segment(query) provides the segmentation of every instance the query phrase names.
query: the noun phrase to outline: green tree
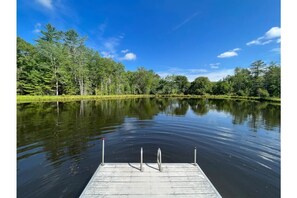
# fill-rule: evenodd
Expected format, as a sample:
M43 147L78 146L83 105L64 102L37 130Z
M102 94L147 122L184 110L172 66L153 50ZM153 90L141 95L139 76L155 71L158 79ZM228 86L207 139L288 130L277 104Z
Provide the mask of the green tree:
M90 84L88 78L88 62L91 58L92 51L85 47L84 43L86 39L87 38L80 37L78 33L74 30L68 30L64 35L64 48L65 46L67 52L70 59L70 70L72 74L72 76L75 82L78 86L80 95L86 95L88 92L88 87Z
M262 60L258 60L252 63L250 68L251 72L251 73L253 76L253 77L257 78L262 75L264 74L266 65Z
M139 67L136 72L131 72L128 74L129 84L130 87L133 94L151 94L149 93L155 94L159 83L160 77L151 70L147 70L143 67Z
M259 92L259 90L262 90L264 86L264 78L263 76L265 71L266 65L262 60L258 60L252 63L250 68L252 77L252 81L251 94L253 96L258 96L260 97L262 91Z
M250 94L252 86L252 78L251 73L248 69L236 67L234 71L234 75L229 77L225 79L228 81L229 81L232 86L232 92L236 95L243 96L247 96Z
M176 82L176 76L172 75L169 75L164 78L160 80L159 85L157 89L159 94L174 94L178 93L178 84Z
M264 86L265 88L268 92L270 96L279 97L280 97L281 90L280 86L281 88L280 82L281 84L281 70L280 66L274 63L271 63L268 68L264 76Z
M51 79L48 72L48 68L44 67L41 63L41 61L37 51L35 47L29 43L25 41L19 37L17 37L17 93L22 95L26 94L35 95L49 94L51 87L49 86Z
M56 30L52 25L48 24L45 27L45 31L41 31L42 36L37 40L37 45L36 47L40 57L41 57L41 65L49 70L51 74L51 79L53 83L52 87L54 87L55 93L55 95L59 95L59 84L61 80L61 68L64 62L65 58L65 53L64 53L62 44L60 42L61 36L62 38L62 34L61 32Z
M190 85L190 84L186 76L178 75L176 77L175 75L175 80L174 80L177 86L177 93L180 94L185 94L187 91Z
M216 82L213 87L213 94L218 95L226 95L230 94L232 90L232 86L230 82L226 80L221 80L217 82Z
M212 91L212 84L208 78L209 77L198 77L192 82L189 88L189 93L192 94L201 95L210 94Z

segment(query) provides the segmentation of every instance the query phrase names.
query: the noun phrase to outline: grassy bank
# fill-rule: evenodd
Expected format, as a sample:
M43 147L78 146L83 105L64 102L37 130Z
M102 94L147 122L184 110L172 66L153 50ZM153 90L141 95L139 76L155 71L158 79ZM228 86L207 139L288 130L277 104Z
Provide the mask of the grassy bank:
M89 100L97 100L116 99L122 99L139 98L143 98L156 97L153 95L88 95L84 96L76 95L71 95L51 96L31 96L25 95L27 96L22 95L18 95L17 98L17 103L37 102L58 102L56 101L63 102L70 101Z
M243 100L264 101L278 103L282 102L280 98L267 98L253 97L239 96L217 95L185 95L172 94L168 95L96 95L98 96L92 95L83 96L77 95L73 95L51 96L31 96L25 95L27 96L18 95L17 98L17 103L38 102L57 102L55 101L64 102L69 101L90 100L97 100L116 99L120 99L141 98L154 98L152 97L161 98L197 98L218 99L224 99Z
M167 98L171 97L172 98L192 98L217 99L226 99L243 100L247 100L262 101L266 101L280 103L281 101L281 99L279 98L269 97L263 98L259 97L245 96L239 96L221 95L185 95L172 94L168 95L156 95L156 97Z

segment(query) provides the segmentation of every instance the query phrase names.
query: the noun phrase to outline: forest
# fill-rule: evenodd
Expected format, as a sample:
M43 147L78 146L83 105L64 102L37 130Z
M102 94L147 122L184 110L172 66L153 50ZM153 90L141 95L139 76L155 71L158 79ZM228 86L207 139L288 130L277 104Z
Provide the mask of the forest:
M201 95L220 95L243 96L254 96L263 98L268 97L280 97L281 91L280 87L281 69L280 65L274 62L266 63L261 60L257 60L252 63L249 68L236 67L234 71L234 75L230 75L217 82L212 82L206 77L202 76L198 76L193 82L189 82L186 76L180 75L170 75L162 78L152 70L149 70L142 66L135 71L127 71L121 62L117 62L110 58L105 58L100 55L99 52L87 47L85 43L86 38L79 35L76 31L72 29L65 32L57 30L53 25L47 24L36 40L35 44L31 44L17 36L17 95L113 95L136 94L151 94L156 95L160 94Z

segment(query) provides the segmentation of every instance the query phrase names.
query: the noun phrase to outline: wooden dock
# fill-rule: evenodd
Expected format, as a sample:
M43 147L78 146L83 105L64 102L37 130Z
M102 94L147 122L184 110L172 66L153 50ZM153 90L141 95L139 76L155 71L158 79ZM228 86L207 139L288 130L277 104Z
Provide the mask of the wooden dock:
M157 163L149 163L143 164L143 173L140 169L140 163L108 163L103 166L100 165L80 196L82 198L100 197L111 198L120 197L118 198L129 197L137 198L135 197L173 197L188 198L192 197L199 198L206 197L216 198L221 196L198 165L187 163L166 163L162 164L162 172L160 172Z
M80 198L98 198L102 197L107 198L124 198L164 197L197 198L220 198L221 196L204 173L196 162L196 147L194 150L194 163L162 163L161 151L160 147L157 152L157 163L143 163L143 148L141 148L140 155L140 163L104 163L104 138L102 141L102 162L99 166L80 196Z

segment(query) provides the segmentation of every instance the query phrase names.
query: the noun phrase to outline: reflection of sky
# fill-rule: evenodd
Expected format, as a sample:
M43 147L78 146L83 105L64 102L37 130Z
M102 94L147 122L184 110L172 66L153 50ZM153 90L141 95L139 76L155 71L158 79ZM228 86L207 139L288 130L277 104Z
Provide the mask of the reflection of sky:
M225 127L226 126L232 125L232 116L229 115L223 112L219 112L215 110L209 110L207 114L203 115L198 115L191 109L189 109L186 114L187 119L188 118L195 119L199 122L206 122L204 123L219 125L219 127L222 123Z
M125 118L125 120L123 124L121 126L123 130L127 131L131 131L137 129L137 127L136 123L137 119L135 118Z

